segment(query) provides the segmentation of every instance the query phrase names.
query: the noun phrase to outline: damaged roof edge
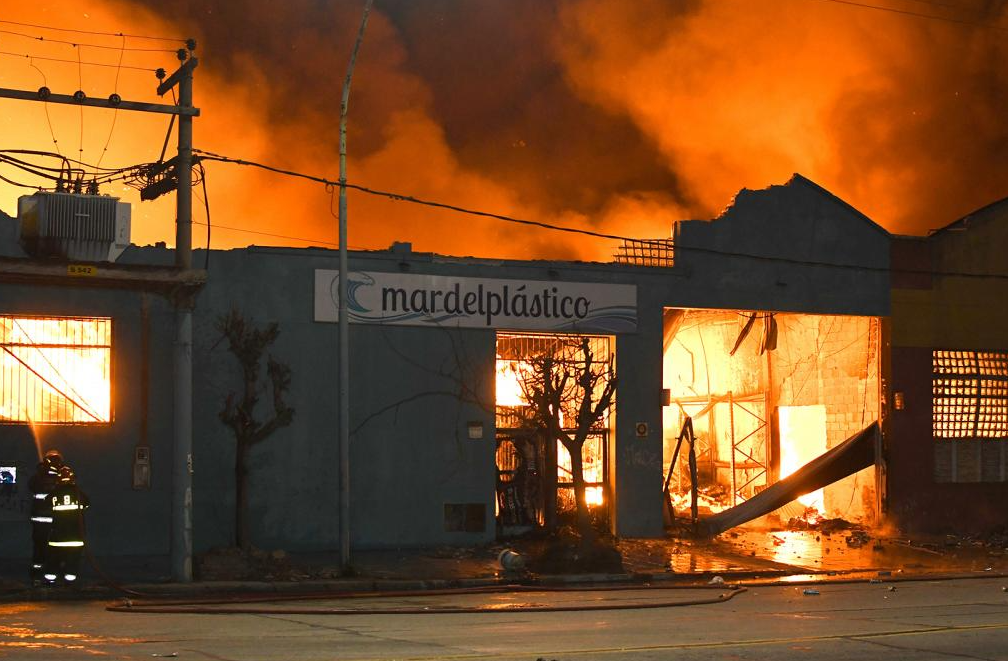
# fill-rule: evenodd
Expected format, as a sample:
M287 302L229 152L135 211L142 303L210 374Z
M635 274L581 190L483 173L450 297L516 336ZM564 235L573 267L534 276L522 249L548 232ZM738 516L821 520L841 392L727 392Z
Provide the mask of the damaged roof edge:
M852 205L823 187L799 173L793 173L790 179L783 184L773 184L761 189L750 189L744 188L740 190L732 201L717 217L713 218L711 222L719 220L727 215L736 208L739 195L746 193L757 193L770 192L774 189L791 187L797 184L802 184L840 205L851 212L880 234L887 237L891 236L890 232Z
M940 228L929 231L928 236L934 236L949 231L953 231L968 228L971 223L974 219L982 219L998 207L1008 203L1008 197L1004 197L972 211L958 219Z

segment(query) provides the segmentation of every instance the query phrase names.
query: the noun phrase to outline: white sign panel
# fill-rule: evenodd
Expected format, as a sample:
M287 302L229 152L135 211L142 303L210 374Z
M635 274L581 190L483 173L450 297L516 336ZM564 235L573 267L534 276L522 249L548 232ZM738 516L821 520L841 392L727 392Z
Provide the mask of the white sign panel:
M527 330L567 330L616 333L637 331L636 285L478 278L375 272L349 272L347 308L352 322L359 323ZM339 278L336 270L315 270L315 322L338 322Z

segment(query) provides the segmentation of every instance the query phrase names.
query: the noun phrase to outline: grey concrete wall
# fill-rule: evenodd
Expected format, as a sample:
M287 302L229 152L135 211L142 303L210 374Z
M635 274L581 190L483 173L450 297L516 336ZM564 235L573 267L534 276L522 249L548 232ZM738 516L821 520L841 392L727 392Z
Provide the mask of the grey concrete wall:
M214 326L218 317L232 306L259 324L277 322L281 333L270 353L292 368L292 387L287 399L295 408L294 422L263 441L251 454L250 499L253 543L264 548L318 550L338 548L339 508L337 324L313 322L314 269L335 267L335 252L252 249L213 253L209 283L197 302L194 331L195 430L195 540L200 549L229 543L233 534L234 440L217 417L227 393L241 387L237 364ZM460 382L480 393L484 405L492 406L494 335L491 331L444 331L425 329L361 326L351 325L351 532L354 548L390 547L486 541L493 538L494 466L493 414L478 407L475 397L455 398ZM482 533L446 532L444 522L445 503L480 503L488 515ZM483 439L468 440L466 422L479 419L486 426ZM366 269L398 268L395 260L367 259ZM269 397L265 396L259 406L264 419L269 412ZM366 268L355 259L352 268Z

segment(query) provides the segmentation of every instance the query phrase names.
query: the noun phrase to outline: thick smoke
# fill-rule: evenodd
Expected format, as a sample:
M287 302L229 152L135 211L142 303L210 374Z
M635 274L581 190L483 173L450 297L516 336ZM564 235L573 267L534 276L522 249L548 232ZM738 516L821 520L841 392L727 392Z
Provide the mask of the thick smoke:
M894 232L919 233L943 225L1008 193L1005 183L1008 127L1002 115L1008 97L1007 43L1004 2L968 2L911 7L948 18L1002 26L991 29L835 3L788 0L768 1L708 0L686 15L670 15L663 0L644 0L627 5L595 0L572 0L563 6L558 43L572 85L582 98L596 100L613 112L625 114L659 145L668 168L679 175L683 188L705 215L715 211L740 187L758 188L785 180L793 170L812 178Z
M350 104L349 179L355 183L505 214L641 237L667 236L674 219L714 216L741 187L758 188L785 181L795 170L813 179L893 231L922 233L1002 196L1008 129L998 116L1006 101L1004 32L812 0L640 0L631 4L594 0L377 0L355 73ZM339 96L363 1L177 0L94 0L84 14L69 0L50 0L17 9L13 20L117 31L194 36L198 44L196 145L204 149L336 178ZM412 241L416 250L507 257L608 259L614 242L576 238L350 193L350 246L382 249L395 240ZM336 241L330 194L317 185L223 164L206 164L214 224L309 239L301 241L219 229L212 240L217 247L257 244L305 245ZM166 121L136 120L120 115L105 165L155 159L163 139ZM139 241L172 240L170 198L135 209L135 236ZM926 12L1005 24L1003 2L926 7ZM52 144L37 103L13 111L9 101L0 108L6 119L26 125L25 140ZM85 156L101 154L110 117L88 110ZM77 144L77 116L50 108L62 145ZM61 91L78 84L76 66L38 63ZM153 81L125 75L118 87L125 98L149 98ZM84 71L89 94L108 95L112 71ZM21 63L9 86L36 87L38 74ZM86 54L115 63L117 52ZM175 67L170 53L155 65Z

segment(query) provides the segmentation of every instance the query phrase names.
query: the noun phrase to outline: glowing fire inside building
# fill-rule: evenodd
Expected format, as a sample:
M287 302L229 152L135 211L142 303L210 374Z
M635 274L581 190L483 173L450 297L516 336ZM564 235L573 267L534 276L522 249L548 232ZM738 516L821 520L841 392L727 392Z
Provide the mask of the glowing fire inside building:
M0 406L0 420L41 424L62 423L105 423L111 420L111 320L106 318L53 318L0 316Z
M586 394L577 387L577 378L587 370L598 376L589 393L592 403L598 402L607 381L605 366L611 365L610 338L600 336L499 333L497 339L496 380L498 497L497 515L504 531L519 532L534 526L544 525L575 509L574 470L571 453L559 439L550 440L544 430L543 416L553 416L559 429L569 437L576 435L577 411ZM603 508L607 503L607 462L610 416L608 409L590 423L582 449L581 473L585 483L585 503L590 509ZM567 383L558 394L559 406L554 411L539 401L545 379ZM587 363L581 342L586 342L593 363Z
M879 403L878 323L874 318L727 310L667 309L665 313L664 385L670 396L664 415L664 465L670 465L683 424L689 416L695 434L699 512L716 513L747 500L855 434L878 417ZM876 512L874 468L868 468L821 489L811 491L773 514L785 522L792 518L841 517L851 520L873 521ZM691 482L687 461L678 461L669 479L670 498L679 511L690 506Z

